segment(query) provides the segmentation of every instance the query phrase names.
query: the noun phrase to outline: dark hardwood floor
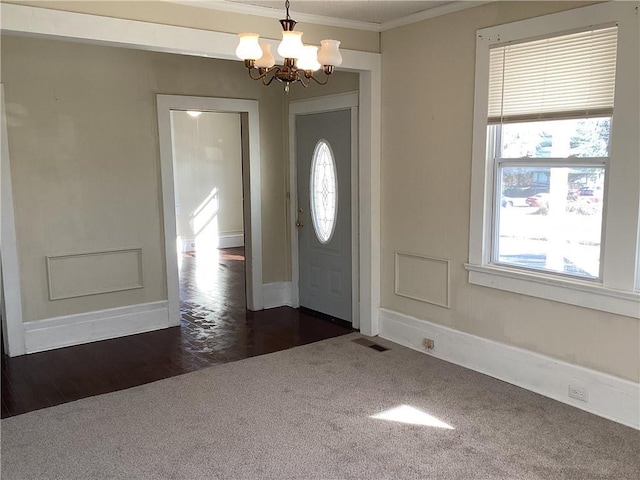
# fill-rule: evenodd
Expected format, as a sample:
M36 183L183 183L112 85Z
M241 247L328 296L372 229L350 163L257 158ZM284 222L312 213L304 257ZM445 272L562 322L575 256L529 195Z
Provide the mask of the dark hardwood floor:
M120 390L216 365L285 349L349 333L353 330L343 325L288 307L252 312L246 311L244 285L244 254L242 248L218 250L218 255L196 257L186 254L181 258L181 325L162 330L11 358L2 355L2 395L1 414L3 418L91 396Z

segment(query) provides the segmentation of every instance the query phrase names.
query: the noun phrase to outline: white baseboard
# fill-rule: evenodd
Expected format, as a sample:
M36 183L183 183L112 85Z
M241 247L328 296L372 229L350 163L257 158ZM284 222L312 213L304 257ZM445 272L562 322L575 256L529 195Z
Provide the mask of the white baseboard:
M232 234L220 234L218 237L218 243L217 248L225 248L240 247L244 246L244 233L234 233ZM180 239L180 243L181 253L196 252L198 244L195 236L182 236Z
M640 384L529 351L462 332L386 309L380 309L380 337L433 356L504 381L634 428L640 430ZM573 399L568 396L569 384L587 388L588 402ZM429 338L435 341L435 347L427 353L422 344L423 338Z
M168 308L166 301L154 302L66 316L29 322L24 323L24 330L26 353L34 353L74 345L113 338L165 328L169 327Z
M195 236L181 236L180 239L180 243L181 253L183 253L194 252L196 244L195 243Z
M244 246L244 236L243 232L238 234L220 234L218 238L218 248L226 248L239 247Z
M292 306L292 286L291 282L276 282L278 283L263 284L263 305L264 309L274 308L284 306Z

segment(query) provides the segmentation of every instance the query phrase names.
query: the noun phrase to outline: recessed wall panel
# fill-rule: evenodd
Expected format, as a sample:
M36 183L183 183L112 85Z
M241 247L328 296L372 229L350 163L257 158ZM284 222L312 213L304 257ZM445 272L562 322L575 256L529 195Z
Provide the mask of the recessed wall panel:
M46 256L49 292L49 299L54 300L143 288L142 265L142 249L138 248L109 251L105 251L53 256Z
M396 252L395 261L395 294L423 302L449 308L449 261L437 258L415 254Z

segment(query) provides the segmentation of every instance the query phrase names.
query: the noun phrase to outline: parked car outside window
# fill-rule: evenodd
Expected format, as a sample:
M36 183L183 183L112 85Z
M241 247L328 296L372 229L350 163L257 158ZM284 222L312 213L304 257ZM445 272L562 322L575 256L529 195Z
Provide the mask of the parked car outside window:
M523 207L528 206L527 198L532 197L538 194L549 192L549 186L527 186L525 187L513 187L505 189L501 198L501 206L506 207L518 206Z

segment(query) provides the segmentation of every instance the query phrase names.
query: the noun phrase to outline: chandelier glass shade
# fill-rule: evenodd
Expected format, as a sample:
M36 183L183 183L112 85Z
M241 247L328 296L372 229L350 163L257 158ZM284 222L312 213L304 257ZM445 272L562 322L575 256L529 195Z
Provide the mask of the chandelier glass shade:
M294 30L296 23L289 15L289 0L285 0L286 18L279 21L283 27L282 39L276 51L284 60L282 65L276 65L275 59L272 53L270 44L259 42L259 35L254 33L239 33L239 42L235 52L238 58L243 60L251 78L255 80L261 80L264 85L270 85L275 79L285 84L285 92L289 92L289 86L293 83L299 83L306 87L313 81L321 85L326 84L335 67L341 65L342 59L339 49L340 41L328 39L322 40L320 48L316 46L304 45L302 41L303 32ZM321 69L324 74L324 79L318 79L313 73Z

